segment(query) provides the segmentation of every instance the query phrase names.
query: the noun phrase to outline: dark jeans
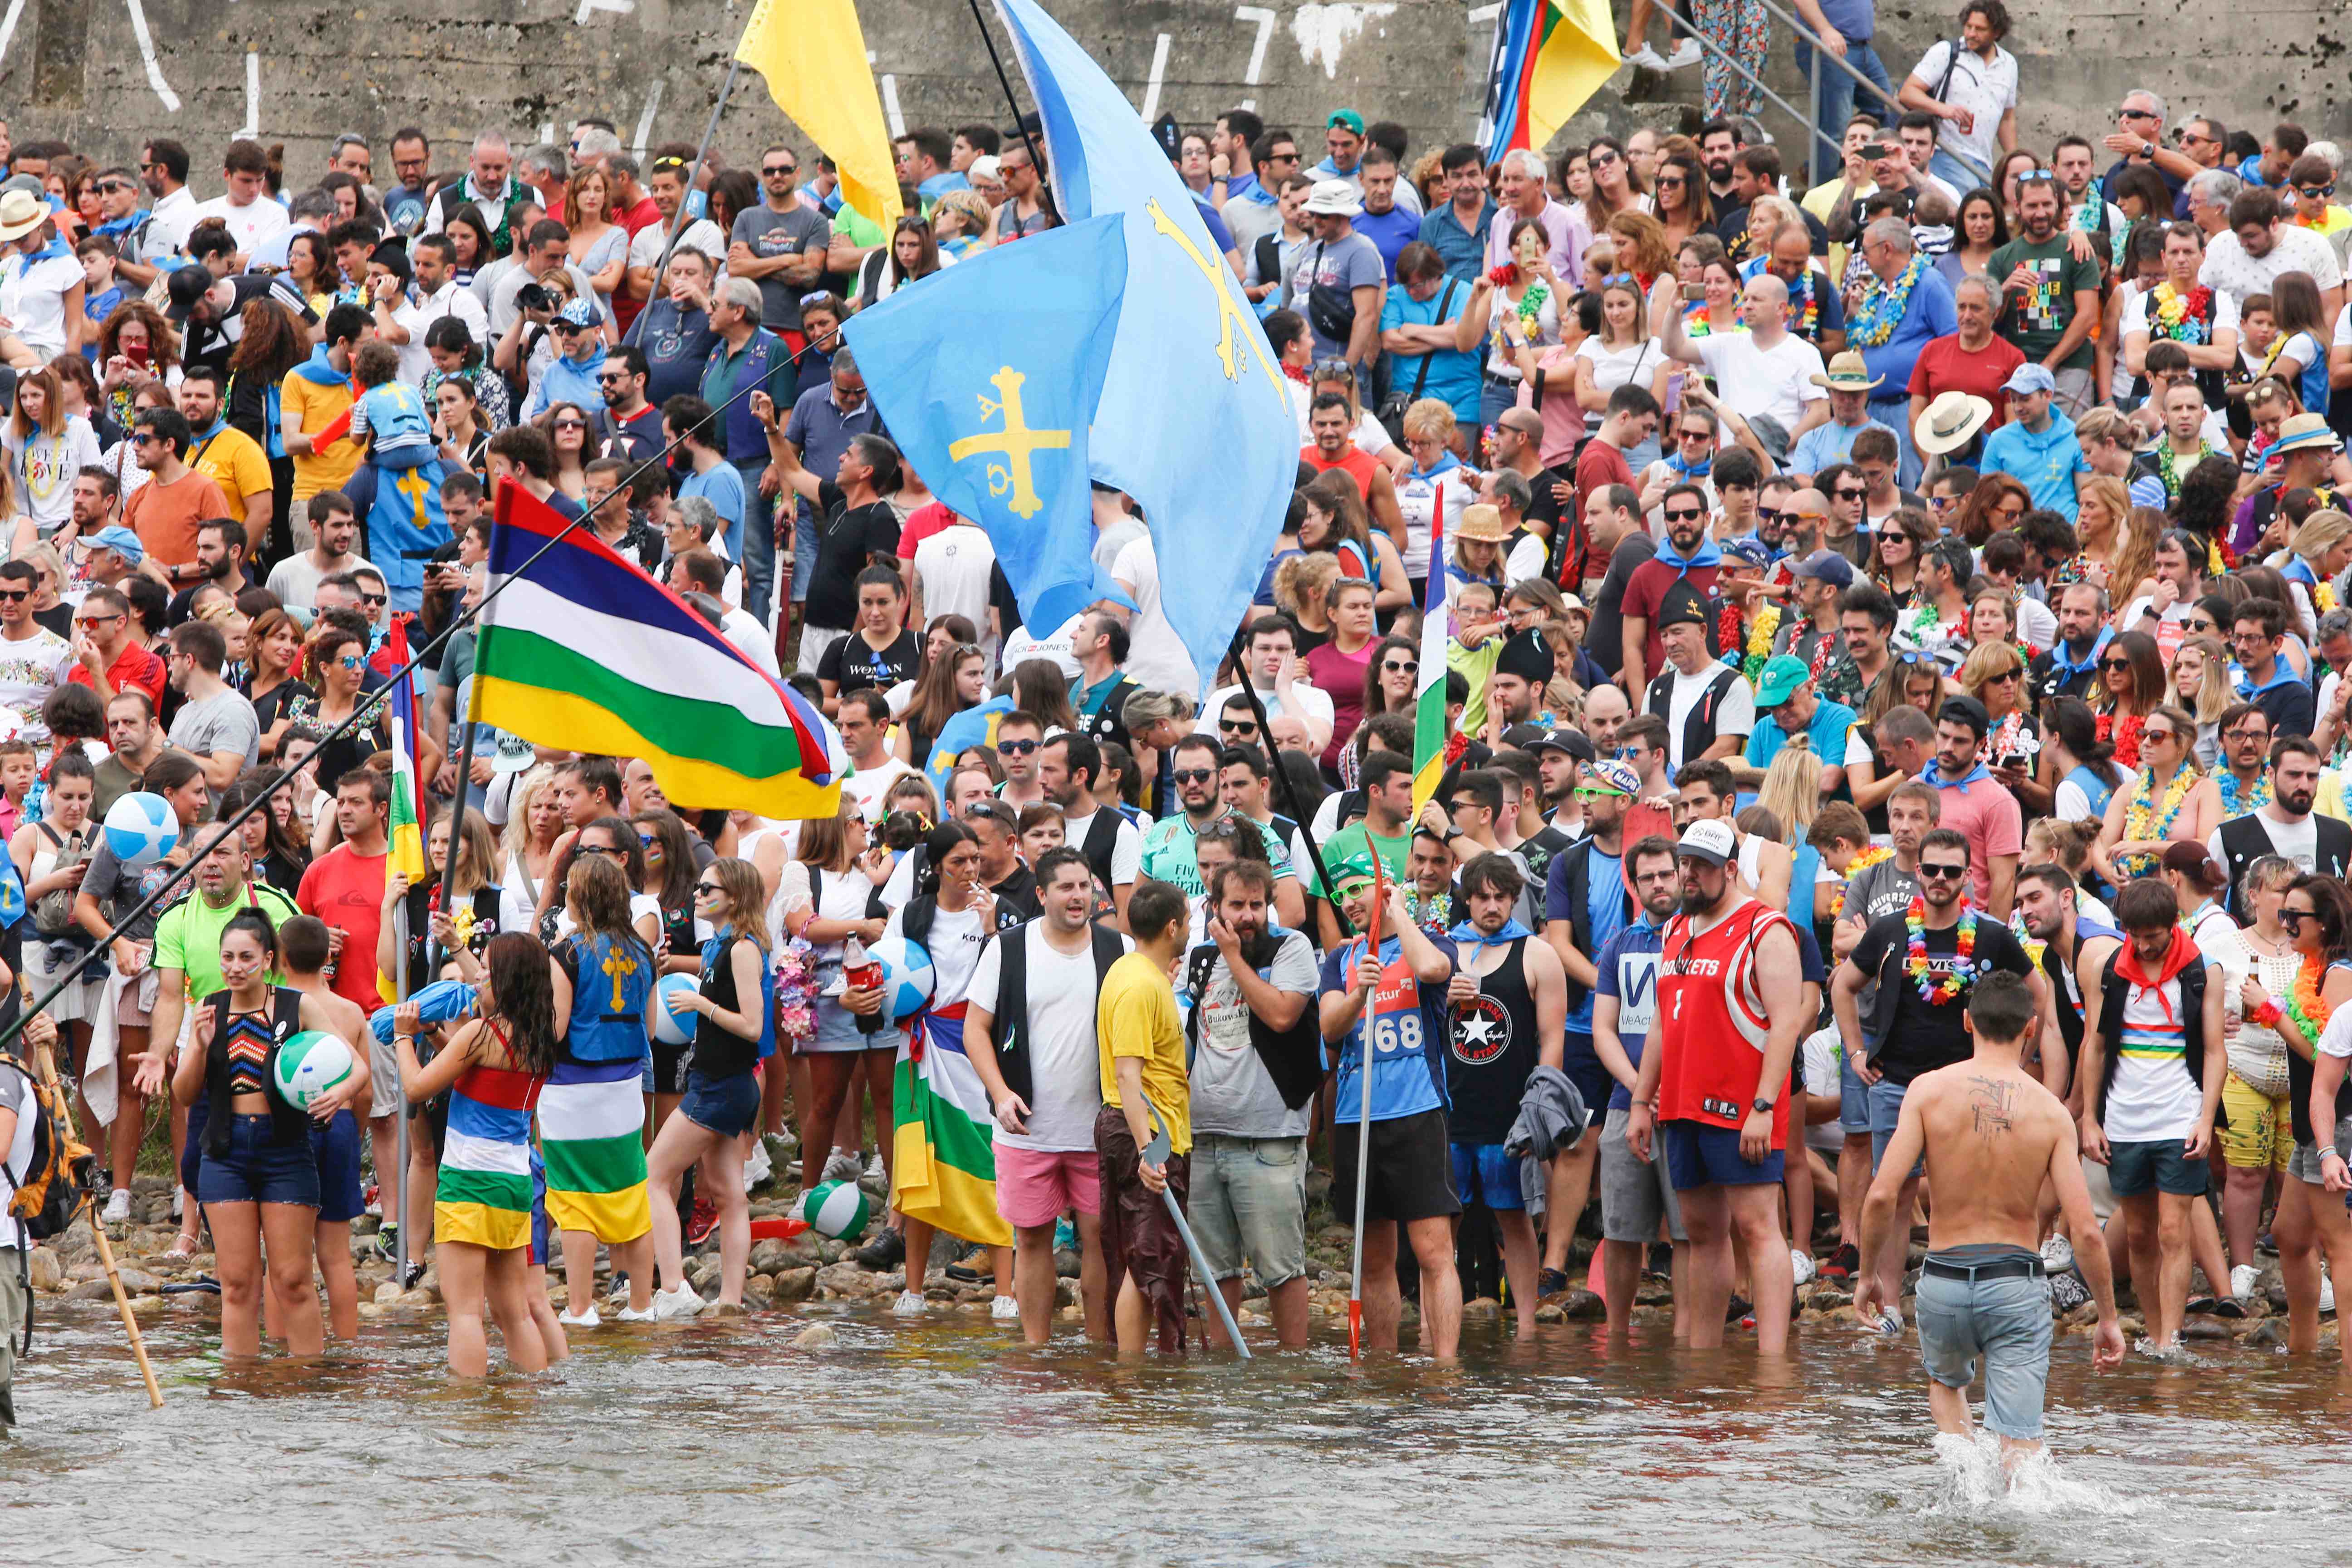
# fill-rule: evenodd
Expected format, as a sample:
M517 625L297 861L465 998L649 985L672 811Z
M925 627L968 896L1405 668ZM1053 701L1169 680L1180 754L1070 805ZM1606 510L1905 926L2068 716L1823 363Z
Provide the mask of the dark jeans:
M745 497L740 566L743 574L742 607L766 624L773 625L769 611L774 581L775 544L772 521L773 501L760 493L760 478L769 463L765 456L733 463L743 483Z
M1858 94L1866 100L1861 105L1884 120L1895 111L1884 100L1862 91L1852 77L1838 68L1831 58L1822 60L1819 101L1812 107L1816 134L1812 148L1812 165L1807 184L1818 185L1836 177L1843 163L1839 143L1845 123L1855 109ZM1870 41L1847 40L1845 61L1891 97L1895 89ZM1795 63L1798 71L1810 84L1813 68L1812 47L1801 37L1795 42Z

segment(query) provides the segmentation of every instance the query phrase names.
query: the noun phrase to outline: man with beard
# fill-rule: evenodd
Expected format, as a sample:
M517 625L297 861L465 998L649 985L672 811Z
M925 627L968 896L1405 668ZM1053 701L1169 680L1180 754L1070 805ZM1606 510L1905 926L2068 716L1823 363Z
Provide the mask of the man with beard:
M1798 658L1818 681L1836 664L1845 647L1838 610L1839 596L1853 584L1853 569L1843 557L1832 552L1817 551L1795 560L1792 570L1796 615L1789 616L1777 637L1772 653Z
M2059 695L2087 698L2097 681L2099 660L2113 633L2107 624L2108 598L2105 589L2080 580L2060 590L2056 605L2059 637L2055 646L2032 657L2029 682L2036 708Z
M1656 1048L1645 1051L1631 1099L1625 1138L1635 1157L1647 1161L1662 1153L1691 1240L1689 1342L1696 1350L1721 1345L1733 1282L1733 1232L1743 1241L1752 1282L1760 1355L1783 1354L1793 1300L1793 1264L1780 1215L1791 1060L1806 1025L1796 930L1784 914L1748 896L1731 865L1738 845L1729 823L1694 822L1676 847L1682 879L1682 910L1669 921L1661 941ZM1662 1147L1654 1150L1653 1105L1656 1105Z
M1726 211L1736 205L1736 164L1745 141L1738 125L1727 119L1710 120L1701 130L1700 153L1707 178L1709 193L1717 211Z
M1672 840L1653 835L1633 844L1625 859L1640 908L1633 921L1610 940L1598 959L1592 1013L1594 1050L1613 1080L1599 1140L1604 1294L1611 1336L1625 1333L1648 1247L1664 1225L1673 1244L1674 1338L1686 1339L1689 1321L1688 1247L1675 1189L1663 1163L1640 1161L1627 1143L1626 1132L1647 1038L1655 1028L1660 934L1681 903L1681 876Z
M2021 236L1993 253L1988 272L2002 283L2003 296L1998 329L2001 336L2055 376L2061 406L2071 416L2085 412L2093 402L2094 354L2090 336L2099 316L2100 269L2060 227L2062 205L2055 179L2046 171L2026 170L2017 179Z
M1832 977L1832 1000L1847 1063L1864 1085L1874 1171L1895 1131L1906 1090L1916 1077L1965 1060L1971 1050L1963 1005L1977 978L1998 970L2030 977L2032 967L2014 935L1998 921L1979 918L1964 895L1969 870L1969 840L1956 828L1937 827L1922 836L1916 867L1918 894L1906 910L1874 920ZM1904 1247L1890 1243L1878 1257L1862 1256L1860 1273L1875 1277L1882 1300L1897 1300L1906 1263ZM1896 1212L1909 1215L1921 1170L1913 1170L1904 1181ZM1860 1007L1861 992L1874 980L1877 984L1870 1016L1865 1020ZM1913 972L1914 961L1925 962L1925 974ZM2037 1007L2044 993L2034 982Z
M1487 682L1487 710L1492 721L1504 729L1535 720L1543 704L1543 690L1556 674L1555 656L1551 642L1541 630L1533 627L1514 634L1507 640Z
M1462 1199L1481 1201L1494 1214L1500 1231L1503 1264L1522 1341L1532 1338L1540 1293L1536 1235L1520 1183L1520 1162L1503 1148L1536 1066L1561 1067L1561 1024L1567 1011L1566 980L1554 951L1513 917L1525 889L1519 868L1507 855L1484 854L1473 858L1459 875L1458 901L1468 917L1446 932L1458 952L1457 969L1447 988L1447 1124L1454 1190ZM1592 1139L1586 1137L1554 1157L1547 1194L1548 1237L1564 1258L1589 1189ZM1555 1290L1566 1289L1566 1275L1556 1270L1544 1277ZM1587 1106L1596 1117L1605 1077ZM1579 1166L1572 1179L1562 1168Z
M2322 769L2322 756L2316 745L2304 734L2284 734L2269 747L2270 800L2259 808L2231 816L2208 837L2207 852L2228 870L2232 912L2237 914L2236 900L2245 870L2254 858L2273 854L2289 859L2305 873L2341 879L2352 865L2352 826L2336 817L2314 815L2313 809ZM2259 720L2259 713L2239 723L2249 726Z
M2081 910L2079 885L2055 862L2045 862L2021 872L2019 907L2028 938L2044 944L2040 962L2050 1003L2042 1049L2042 1081L2079 1110L2080 1096L2072 1092L2083 1039L2084 999L2121 945L2122 932ZM2045 1262L2060 1272L2072 1262L2072 1254L2053 1247L2045 1252Z
M1209 737L1193 733L1176 742L1173 779L1180 810L1162 816L1144 834L1138 872L1142 877L1173 883L1196 903L1207 893L1195 848L1201 834L1220 821L1233 822L1239 830L1256 833L1278 889L1297 882L1289 863L1287 847L1252 818L1240 817L1223 800L1221 781L1221 745ZM1301 911L1294 908L1286 917L1295 920Z
M1627 581L1622 602L1622 664L1623 689L1630 694L1643 691L1665 664L1664 608L1671 592L1681 588L1702 606L1702 627L1708 626L1704 612L1717 603L1717 585L1722 571L1722 552L1707 531L1708 507L1705 490L1687 483L1672 487L1660 502L1666 536L1652 559L1635 568ZM1713 658L1712 633L1703 633Z
M1939 827L1964 835L1974 866L1973 900L1996 921L2007 921L2013 900L2015 873L2022 847L2021 810L2014 795L2003 789L1977 757L1990 725L1984 706L1970 697L1948 697L1937 711L1935 764L1919 775L1919 781L1940 791Z
M1036 777L1044 795L1065 812L1066 842L1084 851L1097 878L1110 892L1123 928L1126 909L1135 889L1141 852L1141 833L1119 812L1100 806L1093 788L1102 771L1101 752L1094 741L1086 735L1064 731L1045 742L1037 754Z

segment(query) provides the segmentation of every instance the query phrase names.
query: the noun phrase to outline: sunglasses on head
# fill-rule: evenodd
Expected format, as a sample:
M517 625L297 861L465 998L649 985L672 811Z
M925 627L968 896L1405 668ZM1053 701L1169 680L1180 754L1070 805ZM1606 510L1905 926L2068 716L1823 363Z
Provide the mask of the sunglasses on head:
M1917 876L1923 879L1958 880L1967 877L1968 866L1964 863L1957 865L1936 865L1927 863L1923 860L1917 866Z

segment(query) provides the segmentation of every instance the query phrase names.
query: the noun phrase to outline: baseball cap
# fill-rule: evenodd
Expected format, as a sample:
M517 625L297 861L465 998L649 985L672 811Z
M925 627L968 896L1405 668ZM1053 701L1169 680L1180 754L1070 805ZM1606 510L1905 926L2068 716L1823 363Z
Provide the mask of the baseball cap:
M563 325L576 329L598 325L602 320L601 311L593 299L577 298L566 303L556 318Z
M1372 882L1378 878L1370 849L1359 849L1328 863L1327 867L1332 889L1336 893L1341 893L1357 884Z
M1853 566L1841 553L1824 549L1807 557L1793 568L1793 576L1802 579L1809 578L1827 583L1841 590L1852 586L1854 577Z
M1327 121L1327 129L1342 125L1359 137L1364 134L1365 124L1360 115L1351 109L1342 108L1334 111Z
M1526 749L1534 752L1550 750L1561 752L1585 763L1596 761L1597 752L1591 739L1580 731L1556 728L1545 731L1528 739Z
M1717 818L1695 823L1685 829L1676 847L1677 857L1696 858L1715 866L1723 866L1737 855L1738 849L1736 835L1729 825Z
M214 286L215 280L206 267L192 264L174 269L170 275L167 285L168 301L165 313L174 323L187 321L194 306Z
M128 527L118 524L103 528L89 537L90 547L104 547L117 552L134 566L143 562L145 551L143 544L134 531Z
M1813 673L1801 658L1784 653L1764 667L1764 672L1756 681L1756 711L1766 714L1785 702L1796 689L1812 678Z
M2056 391L2054 377L2047 368L2038 363L2029 363L2020 365L2010 376L2002 387L2005 392L2022 395Z

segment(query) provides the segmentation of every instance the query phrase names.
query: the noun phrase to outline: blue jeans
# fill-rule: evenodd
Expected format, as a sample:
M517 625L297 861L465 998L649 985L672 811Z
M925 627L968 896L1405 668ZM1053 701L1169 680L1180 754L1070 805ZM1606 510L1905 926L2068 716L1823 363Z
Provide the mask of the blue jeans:
M1867 1086L1866 1096L1872 1147L1872 1171L1875 1173L1897 1128L1901 1109L1909 1087L1884 1078ZM1912 1179L1924 1175L1924 1152L1908 1174Z
M1856 97L1863 96L1853 79L1828 59L1822 62L1819 100L1812 108L1816 132L1810 183L1816 185L1834 177L1843 165L1840 143L1845 123L1854 111ZM1892 98L1895 87L1870 41L1848 39L1845 61ZM1801 37L1794 45L1797 71L1810 81L1813 67L1811 46ZM1863 106L1885 120L1893 111L1888 104L1873 95Z
M1979 172L1970 168L1940 148L1931 157L1929 173L1965 195L1969 191L1986 185L1990 171Z
M745 489L744 514L739 561L743 575L742 607L764 623L771 624L769 611L773 584L775 552L772 516L772 500L760 493L759 481L769 462L764 455L757 458L733 462Z

